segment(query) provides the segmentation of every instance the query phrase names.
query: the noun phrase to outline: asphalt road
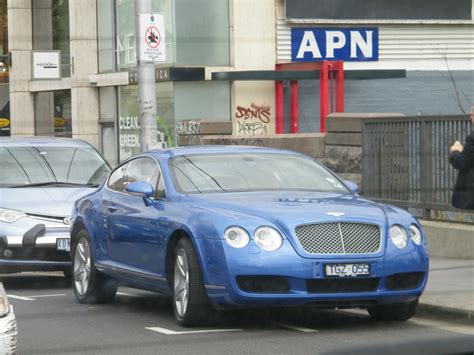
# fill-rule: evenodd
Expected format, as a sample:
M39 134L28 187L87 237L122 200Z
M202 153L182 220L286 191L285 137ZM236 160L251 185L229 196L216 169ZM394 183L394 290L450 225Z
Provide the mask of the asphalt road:
M51 274L22 274L1 277L15 311L18 324L18 354L223 354L305 354L324 353L397 354L414 352L453 353L470 352L474 350L474 326L466 324L454 323L444 320L414 318L407 322L373 322L364 311L273 310L269 312L233 312L211 327L196 329L181 328L175 323L170 302L152 293L121 288L114 303L103 305L82 305L77 303L72 291L62 277Z

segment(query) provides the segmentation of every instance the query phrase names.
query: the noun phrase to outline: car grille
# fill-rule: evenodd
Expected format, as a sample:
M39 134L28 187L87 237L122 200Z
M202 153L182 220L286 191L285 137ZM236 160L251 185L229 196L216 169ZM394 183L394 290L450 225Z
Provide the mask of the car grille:
M295 231L298 239L303 248L307 253L314 254L367 254L379 252L381 241L381 231L379 227L375 225L361 223L341 222L327 223L300 225L296 227Z

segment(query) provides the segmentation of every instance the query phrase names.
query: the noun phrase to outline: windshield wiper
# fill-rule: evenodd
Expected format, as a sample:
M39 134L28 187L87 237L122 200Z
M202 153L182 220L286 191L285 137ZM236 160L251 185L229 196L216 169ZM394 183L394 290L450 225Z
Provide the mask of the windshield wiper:
M98 184L81 184L77 183L57 182L41 182L43 183L38 183L26 184L10 186L10 188L19 188L40 187L55 186L60 187L97 187L100 185Z

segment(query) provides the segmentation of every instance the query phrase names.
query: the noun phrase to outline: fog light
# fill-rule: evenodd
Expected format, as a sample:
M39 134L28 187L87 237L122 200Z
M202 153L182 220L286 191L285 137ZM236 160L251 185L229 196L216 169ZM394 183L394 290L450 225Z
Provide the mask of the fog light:
M5 251L4 249L3 255L7 258L11 258L13 255L13 251L10 249L6 249Z

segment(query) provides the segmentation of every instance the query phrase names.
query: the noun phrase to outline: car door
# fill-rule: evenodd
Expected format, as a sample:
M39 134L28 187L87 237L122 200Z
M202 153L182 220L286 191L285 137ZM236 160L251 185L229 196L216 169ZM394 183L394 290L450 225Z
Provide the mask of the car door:
M160 175L158 163L154 159L147 157L139 157L129 162L115 171L109 180L108 191L104 196L102 203L102 210L106 227L106 241L109 258L125 267L130 267L147 272L156 273L158 269L158 224L159 210L153 204L146 206L143 197L132 194L125 191L126 186L131 182L148 181L156 189Z

